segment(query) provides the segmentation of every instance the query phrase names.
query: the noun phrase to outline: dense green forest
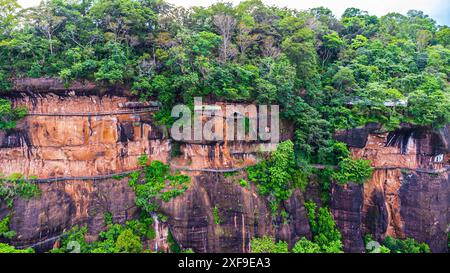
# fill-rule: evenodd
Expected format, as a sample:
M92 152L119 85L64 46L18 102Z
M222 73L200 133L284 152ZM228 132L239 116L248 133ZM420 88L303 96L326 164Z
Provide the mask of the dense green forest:
M356 8L348 8L339 20L326 7L303 11L267 6L258 0L245 1L236 6L226 3L219 3L206 8L197 7L190 9L175 7L158 0L82 0L78 1L51 0L29 9L21 9L14 0L1 0L0 5L0 90L11 89L11 78L57 76L68 82L77 79L88 79L103 84L126 84L143 100L154 98L160 100L166 108L156 116L164 123L170 122L169 109L176 102L192 103L193 96L201 96L215 100L239 101L280 104L284 118L292 120L296 124L295 146L299 159L310 162L336 163L335 149L331 134L336 130L360 126L373 121L382 123L386 129L393 130L402 122L425 126L441 127L450 120L450 102L448 78L450 71L450 27L436 25L435 21L420 11L412 10L405 15L390 13L378 18ZM2 118L0 128L11 128L15 118L21 118L21 113L10 113L8 101L1 100Z
M303 187L311 163L339 166L338 170L325 170L320 174L323 178L323 200L326 205L330 177L340 183L352 182L363 183L371 174L370 162L350 159L347 146L332 139L335 130L352 128L375 122L382 124L385 130L395 130L402 123L439 128L450 122L450 27L440 25L421 11L411 10L406 15L391 13L378 17L356 8L348 8L339 18L325 7L301 11L264 5L260 0L243 1L237 6L227 3L218 3L205 8L199 7L190 8L176 7L159 0L50 0L30 9L22 9L15 0L0 0L0 96L12 88L13 79L23 77L59 77L68 84L73 81L86 79L102 85L125 85L141 100L159 100L164 107L155 117L163 124L171 124L170 109L178 102L193 104L193 96L202 96L206 100L280 105L283 118L291 121L295 127L294 140L282 143L273 155L247 170L249 181L257 183L261 194L268 196L272 211L277 212L279 203L290 196L294 188ZM322 207L316 212L315 204L309 204L308 210L314 235L312 241L303 239L295 245L293 252L340 252L342 248L341 238L327 209ZM140 230L142 221L152 221L146 218L120 227L109 221L108 231L101 235L104 243L101 249L120 252L125 249L129 252L142 251L142 247L133 236L150 236L148 230ZM156 184L130 184L137 193L139 206L145 213L158 210L148 200L155 197L170 199L184 192L188 178L171 176L175 187L169 192L155 192L152 187ZM22 109L14 109L8 99L0 98L0 129L12 129L27 112ZM287 244L265 237L253 242L255 253L260 249L287 253ZM426 248L412 241L404 242L389 239L385 244L386 251L399 252L409 249L426 252ZM165 166L153 166L163 178L154 178L159 183L169 175ZM86 230L79 228L66 236L81 237ZM92 252L102 244L85 248Z
M332 135L334 130L360 126L373 121L382 123L387 130L395 129L402 122L425 126L441 127L450 120L450 102L448 78L450 71L450 27L436 25L435 21L420 11L412 10L405 15L390 13L378 18L356 8L348 8L339 20L326 7L303 11L267 6L258 0L245 1L236 6L226 3L219 3L206 8L197 7L190 9L175 7L158 0L78 0L51 0L29 9L20 9L15 0L1 0L0 5L0 89L9 90L12 78L54 76L60 77L68 82L77 79L89 79L104 84L126 84L142 99L157 98L168 110L176 102L192 103L193 96L201 96L215 100L239 101L281 104L283 116L296 124L295 147L300 159L311 162L336 163ZM168 111L163 111L157 116L163 122L170 122ZM2 117L2 123L10 122L19 114ZM2 100L2 113L8 111L8 103Z

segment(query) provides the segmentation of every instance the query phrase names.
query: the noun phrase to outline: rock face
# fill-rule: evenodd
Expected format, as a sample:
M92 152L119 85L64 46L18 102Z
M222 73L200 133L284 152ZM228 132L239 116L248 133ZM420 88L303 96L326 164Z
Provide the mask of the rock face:
M288 242L291 247L301 237L311 238L304 203L305 199L319 201L320 190L315 182L304 195L298 190L281 205L289 215L286 219L272 216L266 199L258 194L255 186L243 187L236 181L246 177L241 168L257 163L256 154L260 147L259 142L230 141L188 142L172 142L165 131L155 125L149 105L132 102L130 98L118 92L107 92L103 95L94 92L97 88L88 84L77 83L72 88L76 94L66 90L58 82L20 82L17 86L34 84L36 90L47 90L42 92L26 93L17 91L12 98L16 106L27 106L30 114L21 122L16 130L0 133L0 174L23 173L26 177L34 175L40 179L41 196L28 200L16 199L12 211L0 202L0 219L11 213L11 228L19 234L11 243L20 246L33 246L40 250L48 250L64 231L75 225L88 225L89 239L93 240L105 228L104 213L111 212L115 222L122 223L137 216L133 192L125 179L114 179L113 175L136 170L138 157L144 153L152 160L159 160L191 176L191 185L185 193L167 203L161 203L161 210L168 218L167 222L157 222L157 239L147 243L151 249L168 249L166 240L169 229L180 246L199 252L248 252L251 237L269 234ZM410 237L428 243L434 252L446 252L446 232L449 222L449 182L450 140L449 127L436 131L424 128L404 127L393 134L381 133L378 125L372 124L366 127L337 133L336 138L349 144L354 157L371 159L375 170L372 179L363 186L350 183L344 186L333 184L331 191L331 207L334 219L341 231L346 251L364 252L363 238L364 234L373 234L377 240L383 240L387 235L401 238ZM292 136L291 126L282 126L282 140ZM234 170L238 173L231 177L224 174L228 170ZM173 154L175 145L179 146L180 154Z
M11 229L16 231L18 235L11 243L21 247L32 246L42 251L50 248L64 231L76 225L88 225L89 239L94 240L97 234L105 228L104 215L108 212L112 213L114 222L122 223L137 216L134 204L134 194L125 179L115 180L112 176L137 169L137 158L144 153L152 160L159 160L191 176L192 184L186 193L168 203L161 204L162 210L168 217L168 223L157 223L157 239L149 244L151 249L164 249L169 228L177 241L183 246L198 252L249 252L249 242L252 237L267 234L272 234L293 244L302 236L310 237L303 196L298 191L283 205L290 214L290 219L277 219L273 220L265 199L258 196L256 188L245 188L223 176L225 170L236 170L256 163L256 153L260 147L258 142L233 141L179 142L181 156L170 156L172 144L165 133L154 124L151 110L147 111L137 103L130 103L128 97L115 95L110 96L57 94L44 92L32 95L14 96L14 106L26 106L29 110L29 114L14 131L0 133L0 172L7 176L14 173L22 173L25 177L37 176L42 195L29 200L16 199L12 212L3 205L0 209L0 218L11 213ZM289 137L289 130L283 128L285 137ZM219 216L213 216L213 210L217 210Z
M11 242L18 246L32 246L39 250L49 249L63 232L76 225L82 226L87 225L90 235L88 239L92 239L105 228L104 215L108 212L112 214L114 222L123 223L127 220L134 219L139 214L134 202L134 193L128 185L126 179L118 180L108 179L96 181L79 181L44 183L40 184L41 196L30 200L16 199L12 213L4 204L0 208L0 219L11 213L10 228L17 232L18 236Z
M152 125L150 112L125 111L117 107L119 103L126 101L125 97L110 97L86 96L68 97L52 95L48 95L35 98L26 97L15 100L15 105L26 106L31 114L23 120L16 131L0 136L0 173L6 174L19 173L29 176L34 175L40 178L59 177L92 176L129 171L136 168L137 158L143 154L148 154L153 159L167 162L169 153L169 141L164 138L154 138L158 133L158 127Z
M248 252L250 248L249 243L252 238L269 234L288 242L291 246L302 237L310 237L309 226L303 202L303 196L298 192L294 193L290 199L284 202L283 206L290 215L290 219L284 221L277 219L273 221L271 213L264 199L258 196L256 187L245 188L221 175L213 174L201 174L194 177L193 182L188 191L180 197L162 205L162 211L169 216L169 225L174 236L182 246L189 247L198 252Z
M373 234L375 239L382 241L387 236L401 238L412 237L419 241L428 243L433 252L447 252L447 231L450 220L449 216L450 200L449 173L449 142L448 127L439 131L423 128L405 127L389 134L377 132L377 128L372 128L363 147L354 144L359 144L362 140L352 141L350 137L346 139L351 147L354 157L370 159L375 170L372 179L363 186L353 185L333 186L332 201L332 208L337 223L347 238L346 250L356 252L363 251L362 234ZM337 139L344 139L342 135L350 136L356 133L344 132L339 135Z

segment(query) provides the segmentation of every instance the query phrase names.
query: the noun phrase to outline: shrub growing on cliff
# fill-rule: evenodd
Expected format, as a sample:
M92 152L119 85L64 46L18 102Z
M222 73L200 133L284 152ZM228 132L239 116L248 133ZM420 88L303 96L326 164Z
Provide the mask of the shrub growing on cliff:
M135 201L136 205L144 211L148 213L157 211L158 206L156 201L161 200L167 202L172 198L179 196L187 190L190 180L188 176L177 173L171 174L169 166L162 163L162 162L155 160L148 164L148 159L146 156L142 156L138 159L138 163L144 170L132 173L130 177L129 184L134 190L136 195L136 199Z
M215 224L218 225L220 225L222 223L222 219L220 217L219 213L219 209L216 205L212 210L213 219Z
M443 127L450 122L450 98L449 94L441 90L430 93L422 90L416 90L409 95L409 99L408 101L409 105L408 110L412 118L412 123L420 125L425 126L430 124L437 128Z
M0 243L0 253L34 253L34 250L31 248L21 249L17 249L14 247L10 245L4 243Z
M9 208L12 208L15 197L20 197L25 199L29 199L39 195L40 191L39 187L35 184L28 181L20 174L14 174L7 178L5 178L0 176L0 200L5 202Z
M87 253L91 252L91 245L86 242L85 238L87 231L87 226L81 227L77 225L64 232L60 240L60 247L50 250L50 253Z
M366 181L371 178L373 171L373 167L371 167L371 161L369 160L358 159L344 158L338 163L339 169L332 176L332 178L342 185L349 182L353 182L358 184L362 184Z
M0 99L0 130L5 130L14 129L16 126L16 122L26 116L27 112L27 109L23 107L14 108L12 107L12 103L8 100L1 98Z
M68 253L72 252L89 253L138 253L144 251L143 246L143 241L154 239L155 235L155 232L152 226L153 223L151 218L142 214L140 218L136 220L127 221L124 225L116 224L108 221L106 230L100 233L97 241L91 242L88 243L85 238L88 231L87 226L82 227L76 226L64 233L61 239L61 243L60 248L51 250L50 253Z
M140 238L134 234L132 230L128 229L124 229L119 235L115 244L115 253L139 253L143 251L143 247Z
M248 179L256 183L261 194L268 196L272 212L276 211L280 202L287 199L291 196L296 172L295 166L294 149L294 144L289 140L279 144L276 151L271 155L269 159L263 161L254 166L247 168Z
M321 247L317 244L308 240L304 237L297 241L292 250L293 253L321 253Z
M280 241L276 242L275 238L274 238L270 236L264 236L261 238L252 238L251 243L250 241L251 249L251 253L288 253L288 245L285 241Z
M422 243L418 242L412 238L408 238L403 240L401 239L395 239L389 236L384 240L383 245L389 249L390 249L391 253L429 253L431 252L429 247L426 243Z
M311 231L313 235L313 242L317 244L320 248L321 252L330 253L342 252L342 246L341 235L336 225L328 208L322 207L317 209L316 203L312 202L305 202L305 207L307 210L307 214L309 221Z
M16 232L15 231L11 231L9 227L10 215L7 215L6 217L1 220L0 221L0 238L12 239L12 238L16 236Z

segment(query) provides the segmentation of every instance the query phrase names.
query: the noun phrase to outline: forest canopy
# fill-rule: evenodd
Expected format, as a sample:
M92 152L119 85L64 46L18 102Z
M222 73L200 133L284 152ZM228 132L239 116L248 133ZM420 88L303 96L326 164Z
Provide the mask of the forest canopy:
M402 122L439 128L450 122L450 30L448 26L438 26L434 20L421 11L411 10L406 15L391 13L378 17L356 8L348 8L339 19L324 7L301 11L264 5L260 0L244 1L235 6L228 3L219 3L206 7L182 8L157 0L50 0L28 9L21 9L15 0L0 0L0 90L10 90L12 79L23 77L59 77L68 82L78 79L86 79L107 85L118 84L128 85L141 100L158 99L164 106L160 120L167 120L168 109L177 102L192 103L193 96L202 96L211 100L275 103L282 107L283 117L292 121L296 129L294 142L297 155L308 162L335 163L335 143L331 137L335 130L362 126L369 122L379 122L388 130L394 130Z

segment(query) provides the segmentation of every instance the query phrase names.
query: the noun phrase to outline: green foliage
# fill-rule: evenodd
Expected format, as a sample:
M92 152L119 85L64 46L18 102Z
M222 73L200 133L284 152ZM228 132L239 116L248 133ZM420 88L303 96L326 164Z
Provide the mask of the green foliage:
M438 42L444 46L450 46L450 27L446 26L443 26L440 30L436 32L436 38Z
M243 187L248 187L249 186L248 182L244 179L240 179L239 182L239 184Z
M380 244L373 239L372 235L368 234L367 233L364 237L364 240L366 252L371 253L391 253L390 249L385 246Z
M12 103L8 100L1 98L0 99L0 130L5 130L14 129L16 126L17 121L21 119L26 116L27 112L26 108L22 107L14 108L12 107Z
M140 238L138 236L134 235L132 230L128 229L123 229L125 230L121 231L119 235L115 244L115 247L114 252L117 253L138 253L142 252L143 248Z
M167 242L169 246L170 252L173 253L181 253L182 251L181 247L178 244L175 240L172 234L169 229L167 238Z
M418 90L411 93L408 98L408 105L409 103L408 111L412 119L413 123L424 126L430 124L437 128L441 127L450 122L450 95L442 91L436 91L432 93L428 93L422 90Z
M136 198L135 203L139 208L148 213L157 211L158 207L157 202L160 200L167 202L171 199L183 194L187 189L190 181L189 177L178 173L172 174L170 172L170 167L159 161L153 161L147 165L148 159L146 156L142 156L138 159L138 163L143 169L143 171L134 172L130 176L129 184L134 190L136 194Z
M261 162L254 166L247 168L248 179L258 185L259 192L263 195L268 196L272 212L275 212L278 208L278 203L291 197L295 171L294 146L292 142L289 140L279 144L276 151L271 155L269 159Z
M356 8L348 8L339 20L325 7L302 11L267 6L259 1L247 1L235 6L222 3L203 8L190 8L184 12L161 1L116 0L83 1L49 0L24 12L14 0L5 0L0 3L0 27L0 90L9 90L12 85L10 80L16 77L59 77L66 81L85 79L97 81L101 85L119 84L127 86L142 100L159 100L164 107L154 116L158 124L170 126L173 122L170 112L171 106L180 102L191 104L194 96L201 96L213 101L241 101L280 105L282 117L291 121L295 127L294 146L296 159L302 166L311 163L335 165L339 161L334 155L334 130L362 126L370 122L379 122L388 130L394 130L403 122L439 128L450 121L449 93L450 57L448 26L437 26L435 21L420 11L411 10L405 15L391 13L378 17ZM24 114L23 109L12 109L9 101L0 101L0 129L11 129ZM275 198L284 198L288 192L280 191ZM276 175L276 182L284 181L285 177Z
M371 178L373 171L370 160L356 159L356 160L349 158L343 158L339 163L339 170L335 172L331 177L339 183L344 184L350 182L356 183L358 184L362 184L366 181Z
M96 81L107 81L111 84L123 82L126 75L126 67L127 57L121 45L116 43L109 43L104 47L109 57L100 61L98 71L94 74Z
M364 241L366 245L366 249L370 252L374 251L377 253L431 253L429 246L425 243L418 242L412 238L400 239L395 239L389 236L386 237L382 244L380 244L373 239L372 235L368 234L364 237ZM374 242L379 245L379 249L375 250L370 248L369 242Z
M4 243L0 243L0 253L34 253L34 251L32 248L22 249L17 249L14 247Z
M322 252L329 253L337 253L342 252L342 246L341 235L336 225L328 208L322 207L317 209L316 204L312 202L305 202L305 208L307 209L307 213L309 221L311 231L313 235L313 242L319 246Z
M85 238L87 231L87 226L82 227L74 226L69 230L63 233L61 240L61 247L57 249L53 249L49 252L54 253L70 253L75 252L86 253L90 252L91 246L86 242Z
M330 202L331 198L330 193L331 189L332 177L335 171L332 168L328 167L321 170L317 170L319 181L321 191L320 193L320 197L321 201L323 204L327 204Z
M171 150L170 155L172 157L176 157L180 155L181 155L181 144L178 142L172 142L171 146Z
M107 225L107 229L99 234L98 240L93 242L87 242L85 238L88 231L86 226L82 227L76 226L63 234L61 241L61 247L57 249L52 249L50 253L71 253L75 252L86 253L139 253L144 252L143 244L144 240L150 239L154 239L155 235L152 225L153 224L152 219L143 215L139 219L128 221L123 225L113 223L109 213L105 214L105 220Z
M222 219L220 217L219 213L219 209L216 205L212 210L212 214L213 216L214 222L216 225L220 225L222 223Z
M264 236L261 238L252 238L251 243L250 241L251 249L251 253L288 253L288 245L287 243L282 241L276 242L274 238L270 236Z
M26 199L30 199L36 196L40 195L40 189L36 184L26 180L21 174L14 174L7 178L0 177L0 200L6 203L9 208L13 208L14 198L18 197Z
M0 238L12 239L12 238L16 236L16 232L15 231L11 231L9 227L10 215L9 215L4 218L0 220Z
M113 221L113 217L112 213L108 212L107 211L104 215L104 219L105 223L107 226L112 225Z
M384 240L383 245L389 249L391 253L430 253L430 249L428 245L424 243L420 243L411 238L408 238L404 240L399 239L395 239L389 236Z
M293 253L321 253L321 247L317 244L306 239L307 238L302 237L299 241L297 241L292 250Z

